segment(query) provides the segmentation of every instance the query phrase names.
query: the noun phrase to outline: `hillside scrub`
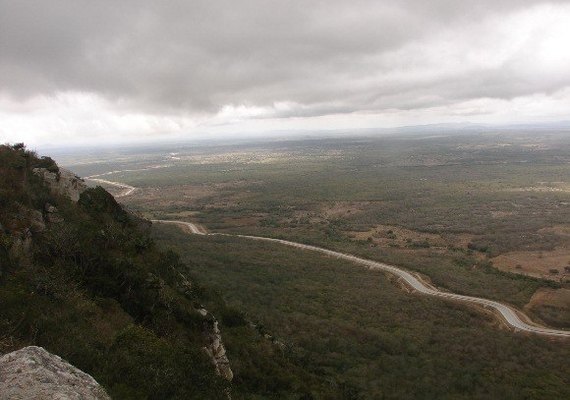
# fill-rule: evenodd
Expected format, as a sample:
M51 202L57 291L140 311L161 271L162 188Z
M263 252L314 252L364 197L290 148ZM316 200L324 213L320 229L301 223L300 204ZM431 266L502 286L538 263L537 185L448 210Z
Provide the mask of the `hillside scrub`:
M565 398L570 395L568 382L570 347L564 339L560 341L508 331L491 315L478 308L406 292L391 278L378 271L372 271L349 262L278 244L255 241L235 237L189 235L172 225L160 224L153 228L156 240L178 252L200 279L218 288L230 305L248 310L258 325L273 333L306 368L331 381L340 381L339 389L345 392L337 398L370 399L526 399Z
M39 165L58 171L48 158L41 159L21 145L0 146L0 302L0 355L28 345L38 345L64 358L97 379L114 399L225 399L229 389L234 398L253 398L258 395L267 398L296 398L312 393L333 393L319 379L296 366L280 352L276 346L246 324L242 312L228 307L217 293L201 285L175 252L161 250L149 236L150 223L125 210L110 194L100 187L84 190L76 204L64 196L53 194L31 170ZM235 362L235 377L232 384L217 376L211 360L203 349L212 320L196 311L207 303L209 312L220 317L223 338L228 340L230 362Z

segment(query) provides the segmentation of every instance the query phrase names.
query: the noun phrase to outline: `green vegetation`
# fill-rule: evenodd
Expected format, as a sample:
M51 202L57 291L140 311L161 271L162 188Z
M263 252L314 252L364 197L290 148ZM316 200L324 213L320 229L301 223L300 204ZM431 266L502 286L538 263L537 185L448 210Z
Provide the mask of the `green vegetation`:
M426 138L418 136L308 140L223 147L176 148L178 160L168 160L167 151L133 158L132 166L125 155L119 168L129 170L160 164L164 168L114 173L107 178L143 188L134 196L124 198L130 207L152 217L190 220L204 224L211 231L278 237L321 246L403 266L427 275L436 285L455 292L501 300L523 308L540 287L570 287L570 276L564 268L570 260L568 233L556 232L553 227L570 228L570 181L570 138L564 133L553 132L547 135L523 134L446 135ZM560 248L567 249L567 257L536 271L512 267L506 272L497 269L495 257L513 252L547 252ZM570 328L561 312L549 313L548 323ZM103 168L98 164L77 166L87 173ZM408 229L406 234L385 233L396 228ZM540 322L545 314L532 310L533 316Z
M271 218L269 226L302 230L320 229L303 214L319 213L323 208L336 202L352 202L361 209L351 215L340 215L346 229L363 229L377 224L398 225L422 231L440 233L466 233L477 235L489 245L488 253L495 254L514 249L527 248L549 249L560 243L560 238L553 234L537 232L542 227L570 221L570 210L562 206L570 196L565 186L560 186L568 172L570 142L563 137L549 144L552 148L542 150L539 144L513 142L514 138L461 136L429 139L410 138L398 139L394 138L288 143L279 146L251 147L243 150L249 156L226 154L227 148L204 149L198 156L191 152L187 160L171 163L169 168L117 173L109 177L138 187L217 186L214 194L189 201L186 208L203 211L201 217L215 228L229 227L228 220L242 215L263 214ZM159 204L152 211L172 212L176 210ZM329 225L333 221L329 219L318 224ZM134 206L141 200L131 199ZM256 154L261 160L251 161ZM507 146L502 141L515 143ZM262 162L264 156L270 161Z
M1 204L0 211L0 354L28 345L38 345L66 359L79 368L91 374L117 399L224 399L226 389L231 388L233 398L307 398L312 390L326 398L334 392L334 387L285 357L280 348L247 324L240 311L228 307L216 293L200 285L193 277L192 269L183 264L174 252L160 250L149 236L149 223L126 211L101 187L85 190L76 204L64 197L54 195L31 170L38 165L46 166L46 159L39 159L21 145L0 147ZM213 365L203 349L212 321L196 312L202 304L207 304L209 311L219 318L222 332L235 373L235 380L230 384L216 375Z
M365 399L529 399L564 398L570 395L568 358L570 354L568 343L512 333L498 327L495 318L461 305L406 293L383 274L317 254L269 243L220 236L208 237L184 234L176 226L158 225L154 229L157 241L177 251L202 281L218 289L230 306L248 310L248 317L283 342L284 348L308 370L328 380L339 381L338 398Z
M443 289L509 302L529 313L536 321L568 329L568 296L570 255L570 138L566 132L485 134L328 139L254 143L237 146L186 146L119 153L72 168L82 175L121 170L105 177L141 188L134 195L121 198L129 207L149 217L195 221L212 231L286 238L394 264L419 272ZM405 293L381 274L318 255L264 243L217 237L189 237L173 227L161 226L154 230L155 240L180 252L184 261L201 281L218 290L233 312L217 312L228 326L228 354L242 354L241 339L232 339L233 329L243 329L243 320L255 322L258 334L266 335L302 382L314 398L378 398L529 399L569 397L568 343L508 332L500 328L496 320L472 308ZM239 376L249 376L248 357L238 356L236 368ZM543 254L545 262L533 269ZM513 257L510 267L503 257ZM548 296L536 296L548 289Z

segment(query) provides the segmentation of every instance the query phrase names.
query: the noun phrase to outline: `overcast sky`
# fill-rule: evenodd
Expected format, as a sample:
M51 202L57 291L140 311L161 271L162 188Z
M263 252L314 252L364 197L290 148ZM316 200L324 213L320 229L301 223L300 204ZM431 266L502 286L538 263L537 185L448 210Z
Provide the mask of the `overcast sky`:
M32 144L125 140L303 129L324 129L378 127L464 121L494 123L540 122L570 119L570 1L498 0L359 0L341 1L281 0L162 0L0 0L0 141L25 141Z

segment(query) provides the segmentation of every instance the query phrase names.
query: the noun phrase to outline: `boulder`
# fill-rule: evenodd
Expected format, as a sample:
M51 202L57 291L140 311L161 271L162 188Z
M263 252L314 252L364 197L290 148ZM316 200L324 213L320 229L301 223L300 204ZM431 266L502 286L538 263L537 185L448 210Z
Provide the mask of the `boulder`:
M31 227L30 227L33 232L40 232L44 231L46 227L45 224L42 212L38 210L30 210L29 214L29 218L31 223Z
M110 400L110 398L94 378L71 365L59 357L48 352L40 347L30 346L0 357L0 400L48 399L59 400Z
M56 213L58 212L57 208L49 203L46 203L44 206L44 211L45 209L46 213Z

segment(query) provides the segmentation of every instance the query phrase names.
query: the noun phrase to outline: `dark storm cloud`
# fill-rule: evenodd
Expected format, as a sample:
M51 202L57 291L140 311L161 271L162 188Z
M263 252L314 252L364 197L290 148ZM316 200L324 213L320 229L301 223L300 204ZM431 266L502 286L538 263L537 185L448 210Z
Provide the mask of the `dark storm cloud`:
M470 42L477 34L469 31L470 26L494 18L500 23L501 18L545 2L517 0L464 2L455 0L418 1L273 1L269 0L219 1L166 1L52 0L48 1L0 0L0 90L17 99L41 94L48 95L68 91L95 93L130 107L152 113L177 112L215 112L228 103L270 107L281 101L290 105L274 112L276 117L296 117L388 109L424 107L480 97L509 98L548 90L570 84L567 72L543 76L544 72L518 68L530 55L518 56L489 67L472 67L459 58L454 68L446 62L446 46L429 47L430 39L448 41L456 58L478 46ZM438 66L438 56L428 52L441 51L442 72Z

